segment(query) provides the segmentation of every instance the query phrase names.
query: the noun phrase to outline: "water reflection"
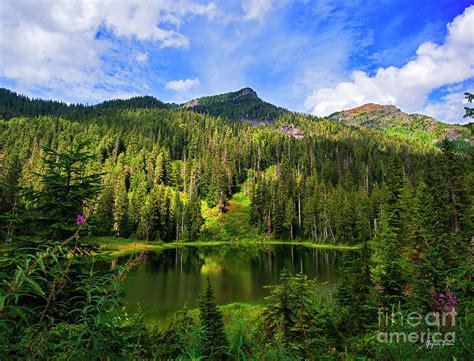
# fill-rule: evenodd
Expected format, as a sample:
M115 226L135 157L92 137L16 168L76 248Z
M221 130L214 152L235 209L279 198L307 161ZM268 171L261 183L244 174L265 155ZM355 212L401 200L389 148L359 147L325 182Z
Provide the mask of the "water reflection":
M145 315L151 318L159 318L168 316L186 304L191 307L196 305L195 301L208 275L216 290L217 303L223 304L235 302L261 302L268 292L263 286L277 283L280 272L284 267L294 272L303 272L312 278L316 277L321 282L328 281L332 283L338 279L337 270L340 251L316 249L292 245L254 246L221 246L208 247L184 247L148 253L143 262L132 271L125 281L125 300L128 310L134 312L139 302ZM125 262L127 257L112 260L109 266L112 270L117 264Z

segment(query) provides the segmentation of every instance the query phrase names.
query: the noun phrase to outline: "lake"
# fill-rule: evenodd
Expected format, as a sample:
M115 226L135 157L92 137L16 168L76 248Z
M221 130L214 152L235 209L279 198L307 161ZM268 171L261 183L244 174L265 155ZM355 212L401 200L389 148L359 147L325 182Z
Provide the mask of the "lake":
M276 284L281 270L285 268L294 272L303 272L311 278L316 278L320 282L336 283L338 279L338 269L341 253L346 251L319 249L293 245L259 245L249 245L189 246L147 253L143 261L130 272L125 281L125 304L129 312L136 312L139 303L146 318L151 319L166 318L187 304L191 308L197 305L196 299L209 276L214 287L218 304L226 304L235 302L260 303L269 292L264 286ZM126 262L129 257L121 257L111 261L108 265L112 270L117 264Z

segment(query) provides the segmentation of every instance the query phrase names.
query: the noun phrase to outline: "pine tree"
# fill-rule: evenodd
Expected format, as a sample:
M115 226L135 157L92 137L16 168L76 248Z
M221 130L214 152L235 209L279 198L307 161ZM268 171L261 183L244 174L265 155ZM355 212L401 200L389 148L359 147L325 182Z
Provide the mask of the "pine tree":
M186 241L193 241L197 240L201 230L202 225L204 224L204 220L202 216L201 209L201 201L197 194L192 194L188 202L184 205L183 216L184 221L183 238Z
M318 336L319 328L317 324L318 314L314 302L314 297L316 290L316 285L314 280L308 280L307 276L301 273L294 275L289 274L284 268L281 272L278 285L268 287L271 289L270 294L266 299L267 305L262 315L261 322L258 333L260 341L263 345L269 345L277 348L277 353L285 353L292 357L297 355L302 358L307 359L314 357L315 348L317 348L321 340Z
M184 231L184 207L182 203L178 192L175 192L172 208L173 223L175 227L174 233L175 232L174 238L177 242L178 241L182 238Z
M465 111L464 118L471 117L469 118L474 118L474 108L468 107L464 107ZM474 100L474 94L467 92L465 93L464 93L466 100L470 103L472 103Z
M114 200L115 198L113 185L110 176L106 176L103 180L101 192L98 199L97 209L95 213L96 231L99 235L110 236L113 229L114 219Z
M287 346L290 329L294 326L294 322L290 302L290 283L291 285L290 275L286 269L283 269L280 274L278 285L272 286L271 287L270 295L266 299L268 306L262 314L262 323L260 327L262 342L272 341L278 348Z
M391 225L391 221L395 216L385 208L380 218L379 228L373 242L376 250L374 260L375 265L376 263L375 274L376 280L382 288L382 299L385 305L397 304L404 300L403 290L407 280L407 273L405 267L405 263L402 256L402 249L397 240L397 234L395 230Z
M376 302L373 288L374 284L372 278L371 253L367 240L362 245L361 249L353 252L348 252L343 255L341 274L342 274L342 279L336 293L336 299L340 310L341 322L342 327L349 333L354 333L361 329L366 329L370 328L375 320L376 310Z
M120 173L117 177L115 187L114 193L115 197L114 202L114 209L113 213L114 221L114 227L113 227L116 237L128 237L128 217L127 219L128 211L128 195L126 186L125 175Z
M293 315L293 325L289 331L289 336L290 342L295 350L299 350L299 354L306 359L311 358L314 354L313 349L319 342L317 335L319 330L316 324L317 312L314 303L314 295L316 291L316 286L314 280L308 280L307 276L301 272L291 278L291 285L292 293L290 298L291 302L291 307Z
M70 149L63 151L56 151L49 147L43 147L43 154L44 172L36 174L42 186L40 190L26 189L24 194L32 200L32 206L25 215L25 219L29 219L28 223L32 226L36 234L41 234L43 239L64 239L73 233L76 227L76 215L82 215L86 208L99 192L100 175L96 173L88 174L86 170L87 164L94 158L92 154L86 150L87 142L80 142L72 145Z
M199 300L200 319L204 337L204 350L205 356L212 360L223 360L227 358L228 343L225 335L222 314L220 310L217 307L214 294L214 290L208 276L206 283L206 287L203 291Z
M285 220L284 225L286 229L287 229L290 236L290 239L293 239L295 234L294 230L294 226L296 219L296 214L294 205L292 199L288 199L286 203L285 214Z
M273 201L271 213L271 222L273 234L278 238L284 238L287 234L285 224L285 214L286 204L285 200L286 195L284 191L284 188L281 182L276 182L278 183L274 183L275 187L273 194Z

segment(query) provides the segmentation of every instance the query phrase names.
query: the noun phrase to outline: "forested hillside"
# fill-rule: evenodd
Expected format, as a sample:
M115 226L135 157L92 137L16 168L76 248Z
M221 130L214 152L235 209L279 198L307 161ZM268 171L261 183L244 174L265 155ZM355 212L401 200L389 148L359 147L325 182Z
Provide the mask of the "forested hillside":
M239 120L254 123L263 123L270 122L277 119L282 115L289 112L284 109L271 104L260 99L255 91L250 88L244 88L238 91L194 99L184 104L183 108L215 116L219 116L231 120Z
M90 205L97 234L167 240L179 239L187 234L186 227L179 220L184 214L181 209L187 200L205 201L209 206L223 208L226 202L244 180L249 179L252 183L251 220L265 232L273 233L275 237L307 239L337 244L356 243L370 238L376 227L378 215L387 202L387 179L396 166L403 175L410 199L417 184L430 178L445 179L445 190L450 187L450 172L465 161L464 157L449 151L449 142L444 155L432 147L415 142L407 144L395 137L390 138L368 131L354 129L325 120L290 114L279 123L297 124L306 134L302 140L278 132L272 127L253 127L247 124L235 123L181 110L116 110L112 114L94 116L78 121L50 117L20 118L3 121L1 135L3 172L14 184L5 185L3 193L11 193L12 186L36 186L34 173L41 173L43 166L43 145L63 152L78 140L88 143L87 149L96 155L90 168L103 174L101 191L95 204ZM459 223L465 212L457 201L451 221ZM3 206L5 211L13 204L17 213L23 207L12 199L5 199ZM464 188L462 183L454 188ZM198 232L192 231L194 239Z
M242 103L226 93L222 98L226 105L230 97L236 101L231 108L219 106L221 100L204 98L192 109L172 108L150 97L108 102L92 108L53 102L19 100L11 103L6 95L0 105L4 119L0 120L1 234L7 246L3 254L10 254L5 269L12 273L15 268L15 242L33 240L38 248L66 239L77 241L64 250L60 268L68 264L71 254L83 257L95 250L78 249L79 231L90 237L109 236L160 242L208 240L210 234L202 231L205 220L201 209L212 209L224 213L229 199L241 190L250 198L247 219L267 239L304 241L337 245L355 245L361 248L345 261L342 284L335 297L336 306L307 315L315 300L296 301L297 294L312 298L312 284L303 276L282 275L282 285L274 288L269 302L275 304L262 314L259 336L249 336L262 358L272 346L286 356L295 352L302 357L327 353L332 349L345 352L373 356L380 351L369 338L376 324L377 306L408 305L426 310L432 308L432 293L456 292L461 314L466 308L472 291L470 253L472 218L473 163L471 152L456 152L449 140L442 141L438 148L430 143L336 123L332 121L288 112L263 105L255 114L241 109L250 118L279 116L277 122L257 127L245 122L229 122L225 117L233 118ZM202 321L217 325L203 331L214 359L220 359L227 346L220 316L213 303L212 288L209 284L201 305ZM15 293L9 288L1 298L13 303L0 310L18 329L18 336L24 331L14 308ZM45 311L53 324L60 313L70 325L76 324L75 311L64 307ZM179 351L159 349L152 355L151 348L138 351L143 357L179 358ZM157 343L192 342L185 338L173 341L168 337L175 327L183 327L187 313L183 313ZM278 131L281 126L299 127L305 135L297 138ZM10 355L15 353L15 333L7 333ZM279 308L279 300L289 298L291 312ZM239 99L255 102L255 94L239 94ZM104 327L97 330L107 335L107 328L120 327L97 321ZM40 289L49 282L46 275L35 282ZM33 301L41 304L52 301L39 296ZM34 322L43 323L43 316L38 314ZM67 291L82 295L82 288ZM281 331L280 321L291 331ZM141 329L132 331L146 338ZM54 331L46 337L54 341ZM31 338L32 328L24 334ZM217 346L209 340L220 340Z
M62 117L72 119L84 118L101 115L110 112L121 109L156 108L171 108L177 106L173 104L166 104L150 96L146 96L136 97L124 100L120 99L109 100L98 104L89 106L81 104L67 104L63 102L57 101L38 99L30 99L29 97L21 95L4 88L0 88L0 118L7 120L16 117L26 116L31 117L42 116L40 115Z

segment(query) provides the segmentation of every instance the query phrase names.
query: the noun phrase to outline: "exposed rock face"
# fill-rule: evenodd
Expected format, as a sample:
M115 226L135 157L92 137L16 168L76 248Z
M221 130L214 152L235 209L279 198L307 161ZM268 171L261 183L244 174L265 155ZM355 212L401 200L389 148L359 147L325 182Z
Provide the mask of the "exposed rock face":
M199 105L199 101L196 99L194 99L188 102L183 105L183 108L191 108L195 107Z
M248 87L244 88L239 91L238 92L238 96L236 97L245 96L249 96L258 98L258 97L257 93L251 88Z
M267 125L272 122L272 118L268 117L264 117L260 119L256 119L245 116L243 116L238 119L243 123L246 123L251 125L254 127L256 127L262 125Z
M299 128L295 126L284 126L282 127L277 129L278 132L291 136L297 139L301 139L304 138L304 132Z

